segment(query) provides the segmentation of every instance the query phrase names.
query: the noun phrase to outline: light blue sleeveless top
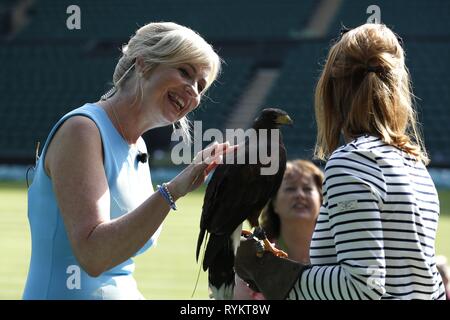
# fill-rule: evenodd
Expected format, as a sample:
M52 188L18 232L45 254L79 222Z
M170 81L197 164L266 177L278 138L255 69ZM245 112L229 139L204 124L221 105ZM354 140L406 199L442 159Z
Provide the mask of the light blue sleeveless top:
M134 270L134 262L130 259L94 278L89 276L79 265L70 245L61 214L57 204L51 181L44 169L45 156L47 148L55 133L64 121L73 116L85 116L94 121L98 128L102 139L104 159L104 168L109 187L110 197L110 218L114 219L129 212L137 207L153 193L149 167L147 163L137 162L136 157L139 152L147 152L145 143L141 137L136 141L137 148L129 146L115 128L104 110L95 104L87 104L68 113L60 119L50 132L35 170L34 178L28 192L28 217L31 229L32 251L28 276L23 296L24 299L138 299L142 298L132 274ZM136 254L140 254L153 245L160 233L160 227L155 234Z

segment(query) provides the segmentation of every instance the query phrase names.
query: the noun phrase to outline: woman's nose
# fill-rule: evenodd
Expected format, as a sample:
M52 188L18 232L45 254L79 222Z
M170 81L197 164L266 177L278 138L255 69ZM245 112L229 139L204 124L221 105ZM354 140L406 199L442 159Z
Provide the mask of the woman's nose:
M295 197L297 198L301 198L300 199L304 197L304 193L302 189L303 188L297 188L295 193Z

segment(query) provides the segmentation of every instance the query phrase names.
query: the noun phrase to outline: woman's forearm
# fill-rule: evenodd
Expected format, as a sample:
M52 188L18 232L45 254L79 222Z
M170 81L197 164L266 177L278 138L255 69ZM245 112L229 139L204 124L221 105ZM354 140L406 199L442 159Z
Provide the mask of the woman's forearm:
M95 227L88 237L80 248L80 263L84 270L90 275L95 277L132 257L153 235L157 230L169 212L169 205L159 192L155 192L150 197L134 210L120 217L113 220L101 223Z

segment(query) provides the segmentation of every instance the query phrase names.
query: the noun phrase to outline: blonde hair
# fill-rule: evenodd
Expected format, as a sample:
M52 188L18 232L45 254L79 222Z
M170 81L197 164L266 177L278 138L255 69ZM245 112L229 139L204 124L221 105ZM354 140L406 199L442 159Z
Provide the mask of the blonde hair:
M381 138L385 143L395 146L413 156L426 164L429 162L418 127L417 117L413 107L413 97L409 73L405 65L405 56L404 51L396 36L389 28L382 24L365 24L346 33L331 47L323 70L315 90L315 109L317 125L317 140L315 148L315 156L323 160L329 157L338 146L341 132L347 138L353 138L365 134L373 135Z
M324 175L320 168L316 166L312 161L298 159L296 160L288 161L286 164L286 169L284 173L283 180L290 179L295 175L311 175L315 186L320 194L320 201L322 202L323 198L322 189ZM270 199L260 216L260 225L265 231L269 239L272 240L279 238L280 234L280 229L281 223L279 215L275 212L273 203L278 195L279 189L272 199Z
M204 91L206 91L216 78L220 72L221 64L221 60L212 47L199 34L188 28L172 22L157 22L147 24L136 31L135 35L129 40L128 44L122 47L122 55L117 64L113 76L113 84L116 89L120 90L131 76L131 71L135 66L137 57L142 58L144 65L143 73L146 74L160 64L172 66L187 63L192 63L201 67L209 68L209 72ZM179 120L179 125L183 132L184 141L191 142L190 129L190 122L186 116ZM136 89L136 95L138 95L138 89L143 94L142 87Z

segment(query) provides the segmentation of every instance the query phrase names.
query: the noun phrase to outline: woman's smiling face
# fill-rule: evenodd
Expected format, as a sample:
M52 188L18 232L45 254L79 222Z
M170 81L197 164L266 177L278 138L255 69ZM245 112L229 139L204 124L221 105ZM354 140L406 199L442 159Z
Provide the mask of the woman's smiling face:
M159 65L150 71L143 84L143 105L145 108L150 107L155 112L159 114L158 118L162 125L167 125L176 122L199 105L202 95L207 84L207 80L209 75L209 69L188 63L184 63L177 66Z
M284 177L284 178L274 201L274 210L279 216L281 220L296 219L316 220L318 216L321 204L321 196L311 173L295 171Z

